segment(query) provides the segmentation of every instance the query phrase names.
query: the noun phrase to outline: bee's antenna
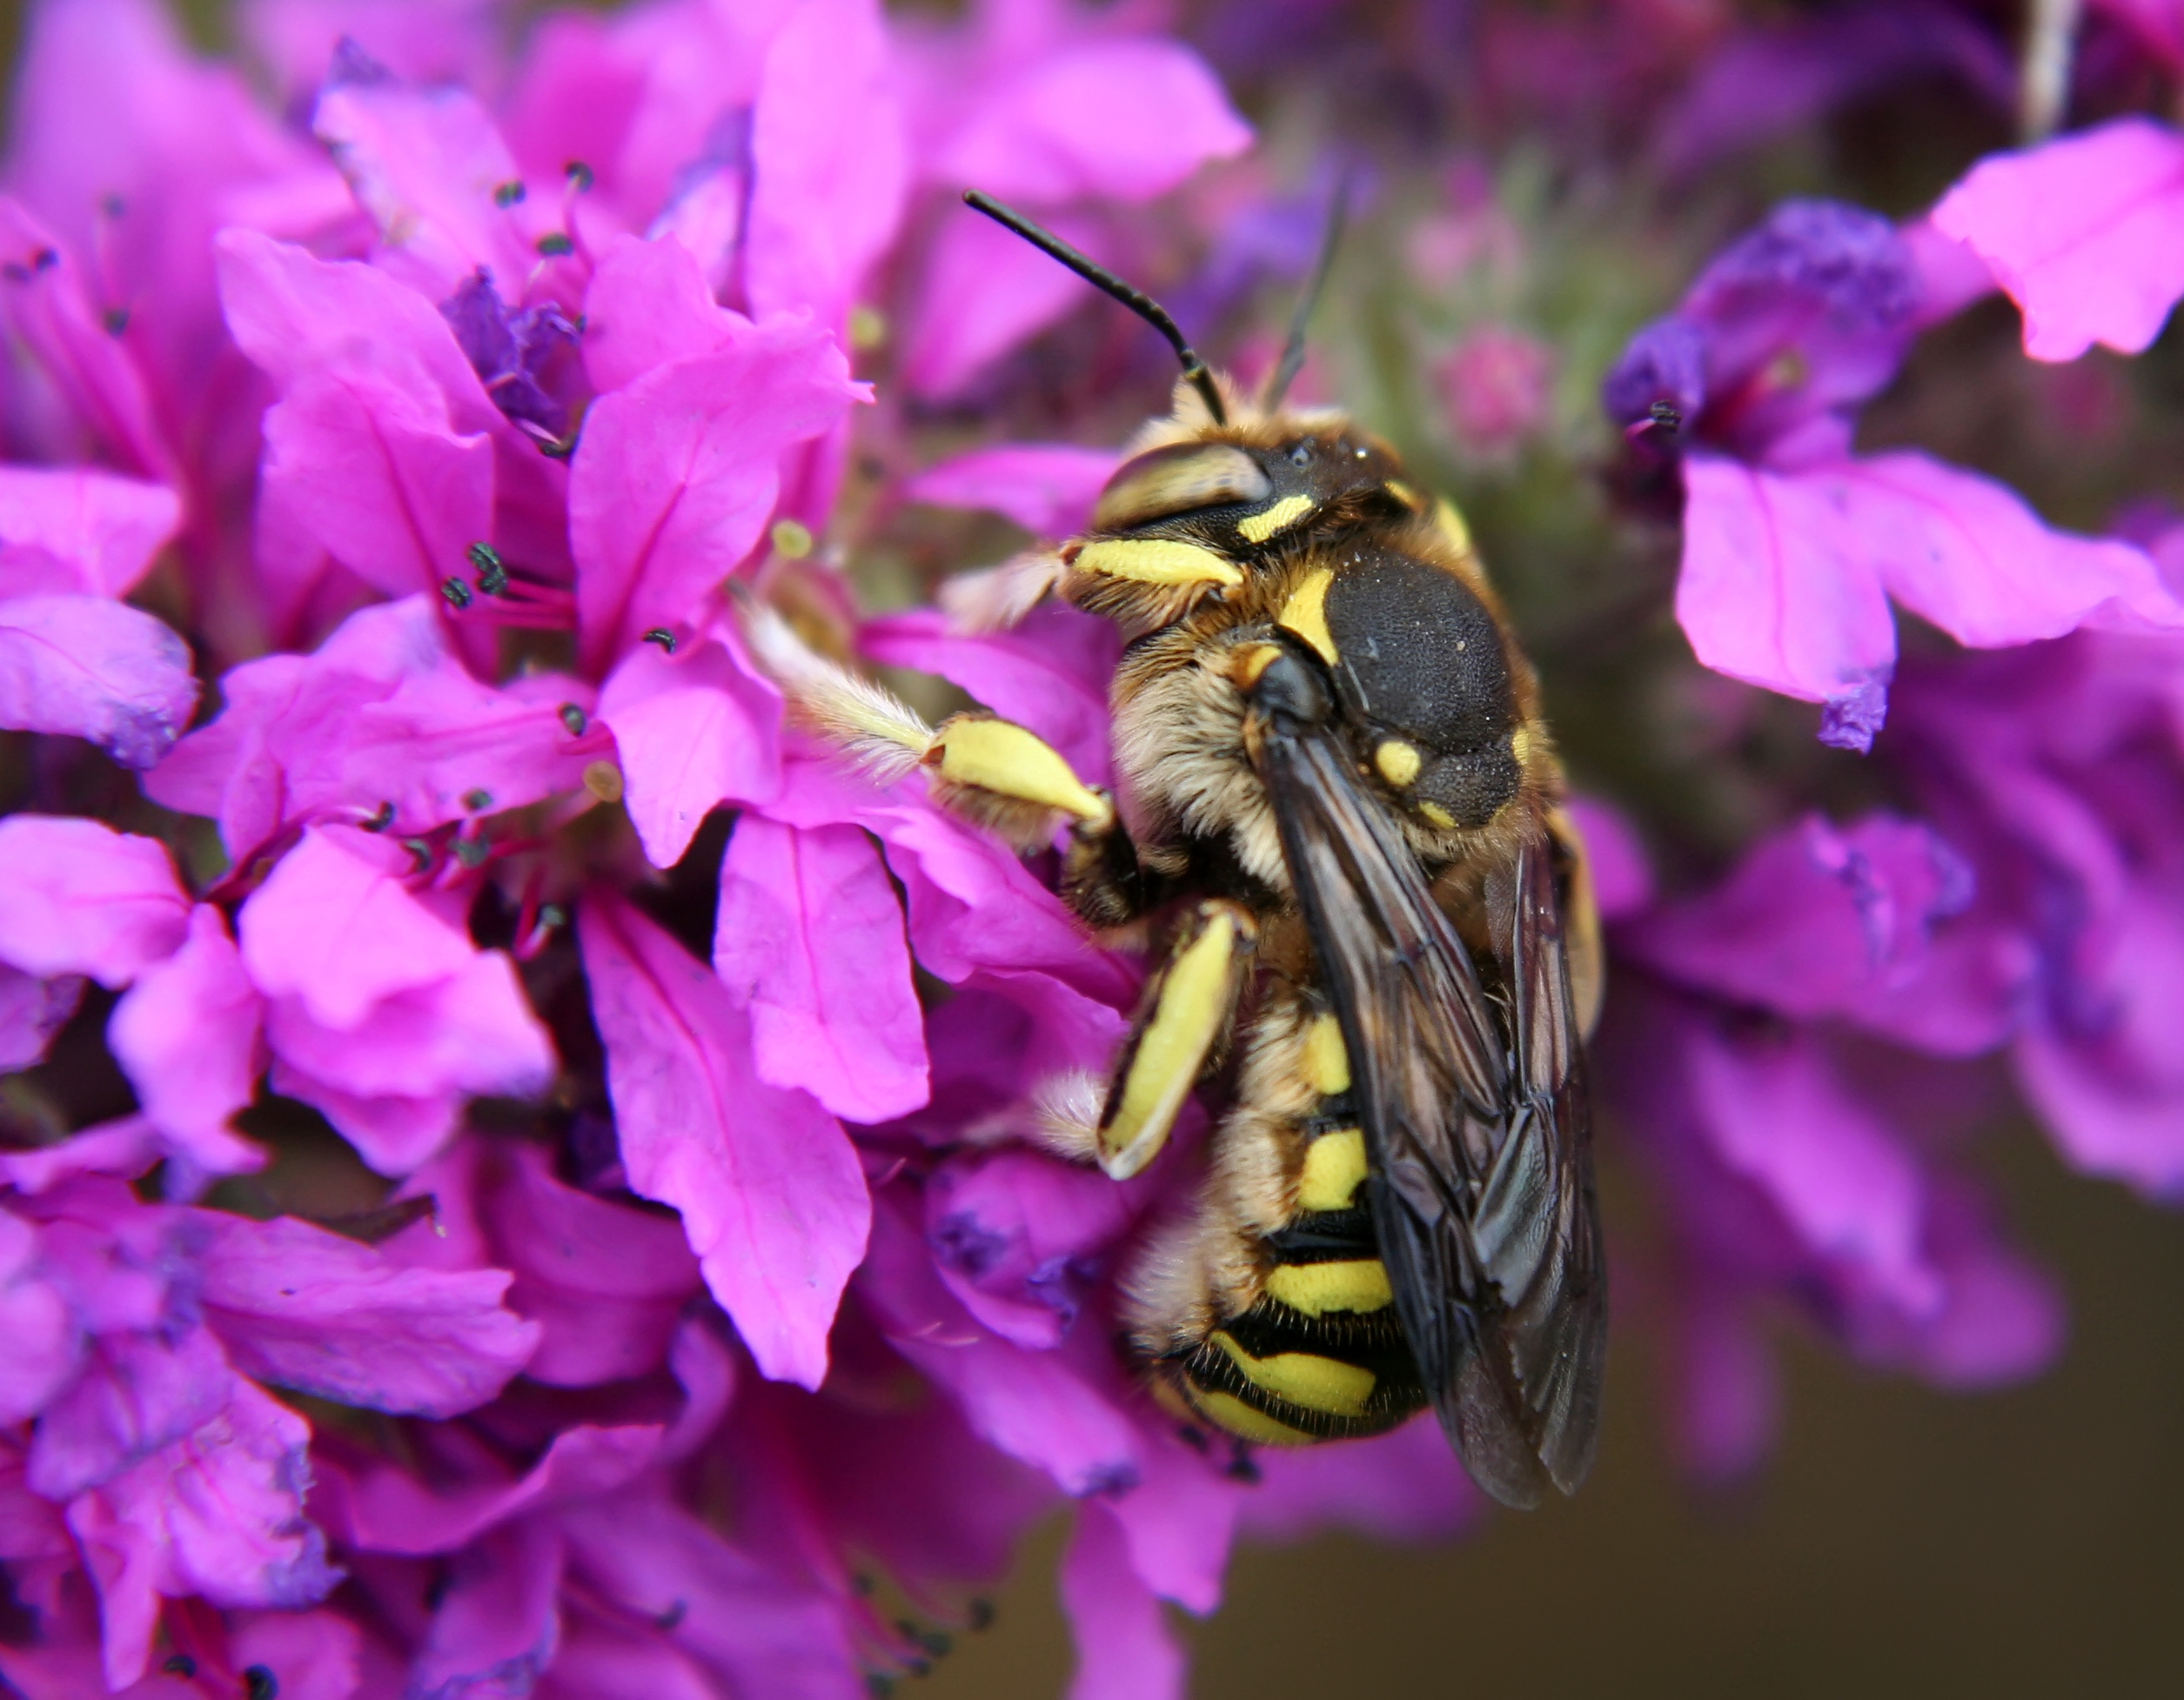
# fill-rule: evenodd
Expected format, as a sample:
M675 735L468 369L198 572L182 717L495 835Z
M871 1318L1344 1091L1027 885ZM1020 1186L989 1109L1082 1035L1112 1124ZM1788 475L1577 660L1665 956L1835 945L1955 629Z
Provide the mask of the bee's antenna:
M1326 284L1345 222L1350 190L1350 177L1345 171L1337 183L1314 266L1295 307L1282 357L1265 384L1259 404L1263 412L1276 410L1304 361L1307 325Z
M1199 391L1216 425L1227 424L1225 409L1211 374L1204 361L1189 345L1172 317L1149 297L1046 230L975 189L963 194L966 204L1015 232L1127 307L1156 328L1172 345L1181 361L1184 377Z

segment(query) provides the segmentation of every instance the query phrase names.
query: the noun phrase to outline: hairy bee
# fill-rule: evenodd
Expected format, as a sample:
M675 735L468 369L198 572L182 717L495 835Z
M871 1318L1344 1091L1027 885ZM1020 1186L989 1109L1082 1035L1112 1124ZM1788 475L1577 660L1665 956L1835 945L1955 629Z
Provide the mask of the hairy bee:
M1505 1504L1534 1505L1548 1483L1574 1491L1593 1455L1606 1308L1580 1047L1600 991L1597 928L1536 684L1454 509L1421 499L1388 447L1336 412L1283 411L1279 398L1299 358L1309 293L1269 394L1249 404L1209 371L1158 305L1035 225L977 195L968 198L1153 322L1184 362L1173 413L1142 428L1082 537L988 575L955 605L1004 621L1048 593L1119 622L1130 641L1112 686L1121 800L1092 790L1028 730L978 713L932 728L872 686L794 651L780 631L761 645L809 719L886 774L928 766L939 800L1030 845L1071 820L1063 892L1087 923L1149 939L1159 962L1112 1077L1082 1120L1084 1150L1119 1179L1151 1161L1195 1088L1225 1067L1235 1082L1195 1214L1155 1234L1125 1278L1128 1329L1159 1396L1180 1415L1250 1442L1288 1444L1383 1432L1430 1403L1474 1479Z

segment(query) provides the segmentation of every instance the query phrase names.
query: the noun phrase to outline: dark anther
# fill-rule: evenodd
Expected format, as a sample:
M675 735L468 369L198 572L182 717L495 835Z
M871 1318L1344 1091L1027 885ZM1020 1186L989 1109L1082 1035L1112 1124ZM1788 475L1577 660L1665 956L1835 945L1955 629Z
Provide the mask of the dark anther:
M595 176L591 167L583 161L572 159L565 164L565 176L579 192L587 191L593 185Z
M394 823L397 812L393 802L388 800L381 802L374 812L363 824L365 830L375 833L385 832Z
M412 856L415 864L415 871L422 873L430 867L433 860L432 847L426 840L418 838L411 838L401 840L403 847Z
M866 1596L874 1593L876 1584L874 1579L869 1573L857 1572L852 1577L853 1590L861 1596Z
M567 914L566 909L560 905L550 903L541 906L538 914L538 922L541 928L557 929L567 925Z
M573 737L583 735L588 728L588 714L579 705L571 702L559 705L559 716L566 731Z
M914 1637L930 1656L937 1660L947 1656L953 1650L953 1638L946 1632L936 1629L918 1633Z
M459 611L469 609L473 600L473 593L469 585L459 578L451 577L442 582L441 593L451 606Z
M31 257L31 268L37 271L44 271L56 267L59 262L59 257L57 251L50 246L38 248Z
M1262 1470L1247 1449L1239 1446L1223 1472L1227 1478L1242 1483L1255 1485L1262 1480Z
M894 1692L895 1683L892 1678L881 1674L868 1674L866 1679L868 1692L877 1700L885 1700Z
M1665 399L1653 401L1649 410L1649 418L1652 425L1671 434L1679 432L1684 423L1683 412L1671 402Z
M563 232L555 231L545 234L537 239L536 249L542 257L555 258L568 255L573 251L573 244L570 237Z
M921 1679L930 1675L933 1669L931 1661L922 1658L914 1658L908 1662L906 1667L911 1676Z
M103 316L102 325L109 335L118 338L124 334L131 322L131 311L124 306L107 309Z
M161 1668L164 1673L173 1675L186 1680L195 1677L197 1670L196 1661L190 1655L178 1653L171 1656L164 1662Z
M655 627L643 633L642 641L656 645L669 655L674 654L677 647L677 639L673 632L663 627Z
M581 337L588 330L588 314L578 313L571 322L572 328L578 336Z
M494 204L502 209L511 208L523 201L526 194L526 185L519 180L510 180L496 186L493 192Z
M968 1624L972 1632L981 1632L990 1628L995 1620L996 1611L993 1602L981 1596L974 1598L969 1602Z
M466 550L466 558L477 572L479 591L488 596L498 597L506 594L510 582L504 560L489 543L480 541L471 544Z
M483 866L490 855L491 845L488 839L479 838L459 838L454 840L452 847L457 862L466 870L474 870Z
M117 193L110 191L101 197L98 204L101 213L108 218L117 219L123 217L126 211L126 204L123 197Z
M242 1672L246 1700L276 1700L280 1690L278 1679L267 1666L253 1663Z
M474 813L486 811L491 808L492 802L492 793L481 788L475 788L465 793L463 800L466 807Z
M655 1625L661 1632L672 1632L683 1622L687 1614L688 1604L686 1600L677 1599L655 1619Z

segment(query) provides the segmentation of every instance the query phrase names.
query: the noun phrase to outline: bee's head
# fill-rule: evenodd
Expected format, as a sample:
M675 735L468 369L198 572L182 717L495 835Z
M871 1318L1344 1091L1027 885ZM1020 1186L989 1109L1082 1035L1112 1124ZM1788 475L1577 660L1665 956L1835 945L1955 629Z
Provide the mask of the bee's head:
M1404 506L1411 502L1393 450L1343 415L1333 412L1260 413L1240 407L1227 425L1189 421L1186 409L1155 425L1105 486L1095 510L1092 530L1102 533L1129 532L1178 521L1196 531L1235 532L1236 543L1255 549L1313 515L1390 494Z

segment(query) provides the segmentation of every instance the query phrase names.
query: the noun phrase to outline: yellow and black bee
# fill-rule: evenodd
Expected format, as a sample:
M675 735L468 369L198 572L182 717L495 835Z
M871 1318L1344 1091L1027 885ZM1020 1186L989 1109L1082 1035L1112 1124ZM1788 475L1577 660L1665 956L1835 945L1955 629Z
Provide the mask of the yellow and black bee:
M1081 538L982 577L952 606L997 624L1049 593L1118 622L1130 641L1112 686L1120 800L1091 789L1028 730L975 713L932 728L876 687L799 653L777 626L760 642L808 719L887 776L926 765L940 800L1028 844L1050 841L1059 816L1072 822L1063 892L1095 928L1150 941L1158 967L1109 1082L1050 1107L1058 1137L1122 1178L1151 1161L1195 1088L1225 1069L1234 1084L1195 1213L1156 1233L1125 1276L1126 1323L1158 1395L1180 1415L1250 1442L1287 1444L1380 1433L1430 1403L1474 1478L1499 1501L1523 1507L1582 1482L1593 1454L1606 1312L1581 1052L1601 986L1597 927L1536 685L1454 509L1422 500L1388 447L1335 412L1283 411L1310 296L1268 392L1248 403L1208 370L1160 307L1042 229L975 194L968 198L1154 323L1184 362L1173 413L1142 428Z

